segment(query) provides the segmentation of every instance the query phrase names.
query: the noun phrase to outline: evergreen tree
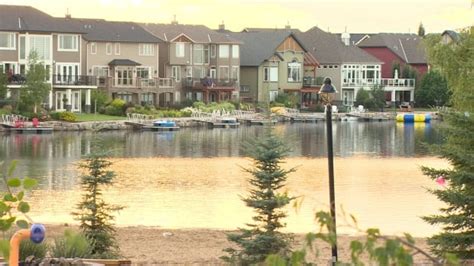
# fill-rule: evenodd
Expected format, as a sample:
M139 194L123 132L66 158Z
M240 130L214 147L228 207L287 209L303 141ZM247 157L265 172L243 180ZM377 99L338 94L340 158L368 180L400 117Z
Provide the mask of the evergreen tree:
M122 209L124 207L109 204L104 201L102 196L102 187L113 184L113 180L115 176L115 172L106 169L113 163L108 161L105 153L96 152L91 154L86 158L84 163L80 164L80 168L84 169L88 172L81 177L81 183L84 194L81 201L77 206L77 212L73 212L74 218L80 222L80 227L84 234L91 242L92 252L95 257L102 258L116 258L119 254L119 249L115 237L115 230L113 226L114 215L112 213Z
M238 245L240 249L228 248L224 250L229 253L229 257L221 257L226 261L235 263L239 265L247 265L262 262L269 254L279 254L284 257L288 255L289 249L289 237L278 231L286 225L280 221L286 217L286 213L281 210L294 199L281 191L285 184L288 174L294 171L294 169L286 170L281 167L282 161L290 150L273 132L271 128L267 128L263 137L246 145L247 150L254 163L253 168L244 170L253 175L249 182L253 188L250 191L250 195L243 200L247 206L254 209L257 214L253 217L254 223L246 225L250 228L245 229L241 228L239 234L229 234L228 239Z
M49 93L51 89L50 85L45 81L49 76L49 74L43 63L40 60L38 55L34 50L29 54L28 61L28 70L26 74L26 81L24 85L22 85L20 96L21 104L24 108L28 108L33 107L33 112L36 113L38 105L42 104ZM31 111L29 110L22 110L25 111Z
M423 37L425 36L425 29L422 23L420 22L418 29L418 36Z
M449 104L450 94L451 94L448 89L446 80L438 71L434 70L424 75L421 81L421 84L417 90L415 90L415 99L418 106L428 107L429 106L443 106Z
M428 51L431 64L443 74L447 81L452 95L454 107L452 112L445 114L446 125L445 130L446 142L437 149L440 156L446 159L451 163L451 167L447 169L439 169L423 167L423 172L431 178L439 180L447 180L446 188L430 190L436 197L445 203L446 207L440 209L441 214L423 217L429 224L438 224L442 226L442 232L431 237L428 241L435 253L442 255L449 253L455 254L462 258L474 259L474 253L474 135L474 48L474 31L461 33L460 41L454 45L444 45L433 40L429 41Z
M1 71L0 70L0 100L6 99L8 87L7 89L7 83L8 79L6 74ZM1 70L1 67L0 69Z

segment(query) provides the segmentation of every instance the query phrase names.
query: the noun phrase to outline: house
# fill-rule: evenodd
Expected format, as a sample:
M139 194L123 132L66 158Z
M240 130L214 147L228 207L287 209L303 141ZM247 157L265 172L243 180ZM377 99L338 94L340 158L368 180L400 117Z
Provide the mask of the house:
M382 62L349 42L351 36L347 33L339 35L326 32L317 27L313 27L305 32L298 33L297 36L310 53L320 64L314 72L311 68L305 67L304 88L319 87L322 83L325 77L330 77L337 90L334 101L335 105L353 106L356 98L357 93L361 88L368 89L382 82L381 77L381 68Z
M82 71L96 78L98 87L106 92L112 98L118 98L133 104L165 106L173 103L174 85L171 79L159 78L159 45L162 41L145 30L138 23L108 21L101 19L87 19L65 18L64 20L74 24L85 32L83 36Z
M311 55L307 55L307 50L292 32L285 30L272 30L254 31L245 31L238 33L227 33L233 38L240 40L242 43L240 78L240 96L242 101L253 102L270 102L275 100L279 93L286 93L296 95L302 102L302 95L304 67L305 63L311 64L315 67L319 64ZM313 91L316 93L317 89Z
M22 84L25 80L25 75L28 70L28 58L31 51L35 51L49 73L47 81L51 88L50 94L45 101L46 108L58 111L65 111L82 112L82 94L85 93L85 111L90 111L91 101L91 90L97 88L95 79L88 75L81 67L83 63L84 46L85 42L83 38L84 31L70 22L50 16L32 7L23 6L0 5L0 69L10 76L8 80L9 96L18 97Z
M405 66L409 66L416 70L418 76L424 75L428 70L428 65L424 47L421 38L414 34L381 33L373 35L359 43L358 47L377 58L383 62L382 69L382 78L387 80L388 83L383 85L397 87L393 92L387 94L387 100L395 104L406 102L414 103L414 98L415 80L410 77L404 77L402 71L393 71L393 66L399 64L401 70L405 68Z
M452 30L445 30L441 35L442 39L442 43L445 44L449 44L454 42L455 43L459 41L460 37L459 33L456 32Z
M163 41L159 44L160 50L159 63L160 61L159 75L162 77L172 78L175 84L176 92L174 101L179 102L185 100L211 102L216 102L230 100L237 100L239 96L239 76L241 56L240 42L224 34L216 32L202 25L185 25L174 21L169 24L157 24L149 23L140 25L145 29L156 37L160 38Z

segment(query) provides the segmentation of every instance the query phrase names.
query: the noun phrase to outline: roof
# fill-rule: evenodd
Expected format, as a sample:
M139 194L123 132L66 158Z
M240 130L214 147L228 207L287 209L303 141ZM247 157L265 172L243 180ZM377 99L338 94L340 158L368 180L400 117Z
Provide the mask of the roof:
M228 43L239 44L239 41L229 37L227 34L221 33L214 31L207 27L203 25L190 25L173 23L169 24L165 24L143 23L145 24L140 24L143 28L155 36L166 42L170 42L180 36L184 36L191 40L192 42L197 43Z
M154 43L161 42L161 40L154 36L144 29L137 23L131 22L124 22L108 21L101 19L82 19L72 18L63 20L70 21L87 33L82 37L89 41L101 41L120 42L143 43Z
M131 60L127 59L115 59L108 63L109 66L136 66L141 65L141 64Z
M357 45L359 41L360 41L365 38L369 37L374 34L362 33L349 33L350 37L350 44L353 45ZM341 37L341 33L339 33L337 34L339 38Z
M449 35L452 40L456 42L459 41L460 37L460 34L452 30L445 30L441 35L443 36L447 34L448 35Z
M277 32L279 31L293 33L298 33L302 32L298 29L286 28L255 28L247 27L242 30L242 32Z
M297 36L308 49L309 52L318 60L320 64L331 64L354 63L372 63L379 64L382 62L356 46L351 45L347 46L343 44L340 38L337 34L332 34L324 31L317 27L314 27L305 32L297 34Z
M368 38L364 40L357 45L360 47L385 47L389 49L404 61L410 64L426 64L427 62L425 49L422 44L421 39L418 35L414 34L396 33L379 33Z
M81 28L66 20L65 19L55 18L39 10L29 6L0 5L0 30L3 31L28 32L69 33L81 33L85 32Z
M291 36L300 44L305 51L307 50L294 34L284 31L279 31L273 32L265 31L263 32L251 32L229 33L230 36L243 42L240 51L240 62L241 66L258 66L265 60L269 59L273 55L280 44L287 38Z

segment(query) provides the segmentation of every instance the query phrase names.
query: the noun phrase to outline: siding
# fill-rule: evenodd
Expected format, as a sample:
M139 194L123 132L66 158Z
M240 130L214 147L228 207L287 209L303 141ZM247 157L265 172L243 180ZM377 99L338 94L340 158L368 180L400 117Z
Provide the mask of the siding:
M252 99L253 102L257 99L258 87L258 69L260 68L254 67L242 67L241 65L240 70L240 84L243 85L249 86L250 90L249 92L240 92L240 96L243 97L248 97Z
M399 57L389 49L388 48L378 47L362 47L363 51L364 50L375 57L383 62L381 69L381 77L384 78L393 78L392 71L392 64L395 62L399 62L402 70L404 63L405 65L404 60Z
M53 59L57 62L78 63L80 62L80 52L81 46L82 45L78 44L78 51L71 52L63 51L58 51L58 35L54 34L52 39L53 53ZM81 39L79 34L79 44Z

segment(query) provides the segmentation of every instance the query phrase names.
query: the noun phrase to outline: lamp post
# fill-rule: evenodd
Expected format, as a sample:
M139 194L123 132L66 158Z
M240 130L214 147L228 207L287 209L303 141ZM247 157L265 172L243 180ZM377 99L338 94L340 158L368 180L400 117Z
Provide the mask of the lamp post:
M327 140L328 165L329 183L330 212L332 220L332 224L329 229L331 229L329 233L334 235L334 243L332 243L332 265L335 265L338 259L337 250L336 218L334 178L333 147L332 119L332 106L331 104L333 95L337 92L335 87L331 83L331 79L327 77L324 79L324 83L319 92L321 99L326 106L326 118Z

